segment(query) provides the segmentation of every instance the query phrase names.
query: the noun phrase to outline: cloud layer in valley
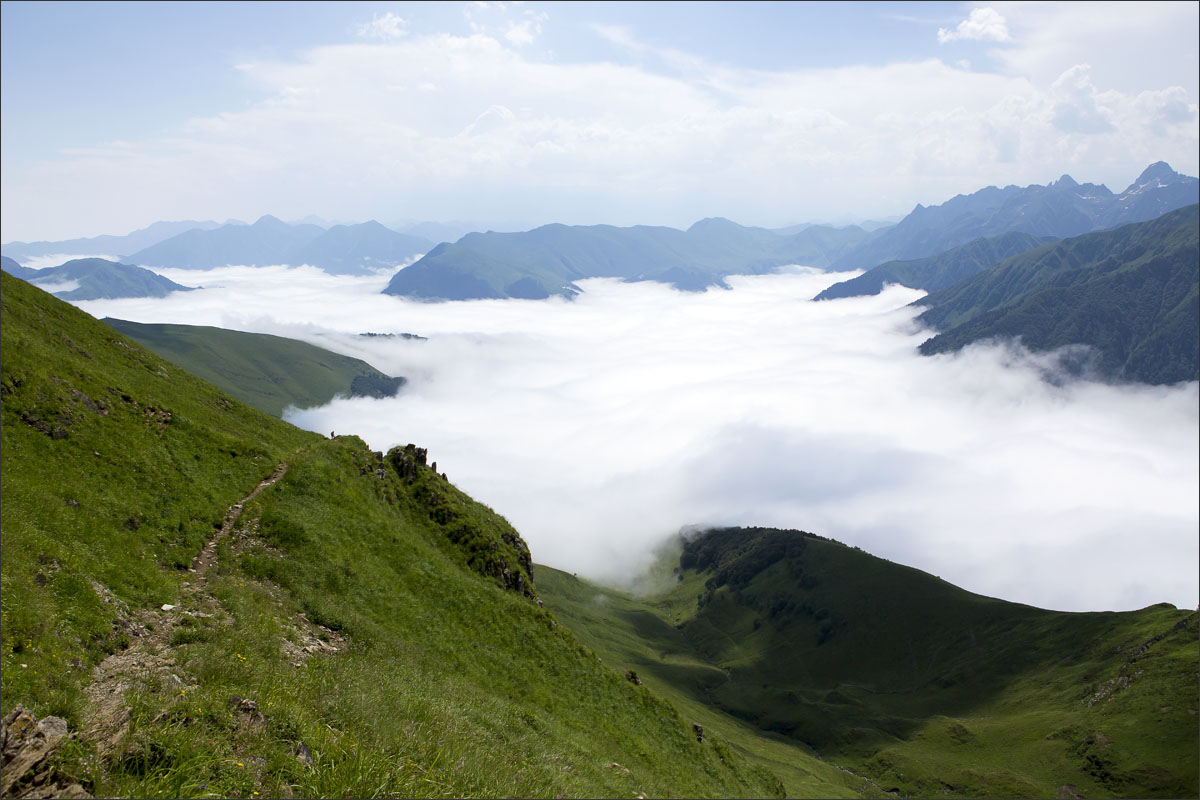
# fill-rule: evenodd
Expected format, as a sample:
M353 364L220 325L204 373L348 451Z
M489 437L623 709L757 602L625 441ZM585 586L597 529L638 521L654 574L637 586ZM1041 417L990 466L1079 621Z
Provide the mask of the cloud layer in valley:
M188 322L293 336L360 358L411 381L398 398L341 400L287 417L320 433L358 434L377 450L412 441L426 447L454 483L507 517L526 537L537 561L606 580L626 580L661 541L686 524L746 524L803 528L928 571L976 592L1058 609L1129 609L1164 600L1191 608L1198 598L1198 383L1160 387L1045 382L1054 359L1000 346L978 346L954 356L918 357L914 349L928 334L913 325L915 292L896 286L875 297L813 303L808 300L838 277L800 269L783 274L729 279L734 288L688 295L657 284L590 280L575 301L480 301L423 305L377 294L388 277L336 278L309 268L226 268L209 272L163 271L171 280L209 288L159 299L80 302L91 313L148 322ZM420 333L428 342L361 337L364 331Z

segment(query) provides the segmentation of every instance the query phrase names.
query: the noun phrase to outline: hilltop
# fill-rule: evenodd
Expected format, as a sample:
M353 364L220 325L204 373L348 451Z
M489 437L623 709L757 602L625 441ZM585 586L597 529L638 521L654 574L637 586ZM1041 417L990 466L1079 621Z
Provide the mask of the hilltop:
M935 577L810 533L746 527L695 532L681 537L635 594L599 587L562 572L540 570L541 590L548 607L608 660L628 665L651 687L739 742L790 743L858 773L884 791L915 797L1187 797L1198 789L1197 613L1162 604L1133 612L1068 613L1048 611L972 594Z

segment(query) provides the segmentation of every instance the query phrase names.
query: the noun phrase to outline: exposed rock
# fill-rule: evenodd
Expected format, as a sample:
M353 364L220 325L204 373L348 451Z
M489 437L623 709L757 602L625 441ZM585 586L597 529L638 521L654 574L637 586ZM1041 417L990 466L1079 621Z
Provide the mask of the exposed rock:
M297 760L308 766L313 766L314 760L311 751L303 742L297 742L294 750L294 754Z
M628 680L636 685L642 685L642 681L634 669L630 669L625 672L625 676L627 680Z
M76 782L60 786L47 762L69 732L67 722L59 717L47 716L40 722L19 703L0 723L0 795L7 797L59 797L82 798L91 796Z
M267 723L266 719L259 709L258 704L254 701L234 694L228 702L228 707L236 716L238 725L253 728L265 728Z
M692 727L695 734L698 742L703 742L704 738L704 731L703 726L697 723L693 723Z
M397 447L393 448L388 452L387 457L394 467L401 478L407 481L409 485L415 483L418 473L418 467L425 467L427 463L427 456L428 452L426 448L420 448L410 442L403 448Z

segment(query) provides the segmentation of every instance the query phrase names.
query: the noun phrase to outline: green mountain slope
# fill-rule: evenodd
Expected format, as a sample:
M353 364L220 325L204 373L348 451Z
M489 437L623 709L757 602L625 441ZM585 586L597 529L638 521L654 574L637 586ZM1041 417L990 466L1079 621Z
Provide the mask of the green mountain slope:
M0 571L0 707L14 741L25 735L18 704L55 732L46 715L61 716L68 731L29 773L5 766L4 794L89 792L97 796L679 796L778 796L779 781L714 735L701 741L670 704L606 666L535 600L526 547L503 519L459 492L412 447L374 454L353 436L326 441L240 403L61 301L4 274L0 374L4 559ZM814 795L846 794L842 773L815 763Z
M190 291L193 287L183 286L151 271L134 265L118 263L98 258L73 259L56 267L33 270L4 268L7 272L53 292L57 296L68 301L140 297L163 297L175 291ZM65 285L71 288L57 288Z
M1097 368L1105 376L1151 383L1168 383L1200 379L1200 206L1193 205L1167 213L1153 220L1064 240L1006 260L965 281L917 301L917 305L930 306L918 319L942 332L920 346L925 355L959 349L970 342L993 337L1019 337L1030 350L1048 350L1071 344L1091 345L1099 352Z
M241 401L279 418L288 405L300 408L323 405L338 395L392 396L406 380L385 376L364 361L334 353L303 342L273 335L248 333L212 327L168 324L145 324L106 318L105 323L164 358L219 387Z
M970 594L934 577L809 534L765 529L735 529L705 533L679 548L674 575L662 567L663 586L633 598L593 587L563 574L542 578L541 589L548 606L597 650L619 658L657 691L681 694L773 736L816 748L824 758L904 796L1056 797L1069 785L1081 796L1194 797L1197 791L1197 614L1163 604L1136 612L1077 614L1046 611Z
M928 258L905 261L893 261L882 264L857 277L830 286L815 296L813 300L825 300L881 293L885 284L896 284L932 292L947 288L1005 259L1046 244L1051 239L1018 232L1010 232L994 237L977 239L965 245Z
M656 280L690 291L723 284L723 278L733 274L760 274L789 263L826 267L834 255L867 235L860 227L836 229L818 225L785 237L766 229L740 226L726 219L705 219L685 231L663 227L570 226L555 224L520 233L471 233L453 244L442 243L415 263L397 273L383 293L435 300L452 300L505 297L543 299L552 295L571 296L579 292L573 281L595 277L613 277L631 281Z

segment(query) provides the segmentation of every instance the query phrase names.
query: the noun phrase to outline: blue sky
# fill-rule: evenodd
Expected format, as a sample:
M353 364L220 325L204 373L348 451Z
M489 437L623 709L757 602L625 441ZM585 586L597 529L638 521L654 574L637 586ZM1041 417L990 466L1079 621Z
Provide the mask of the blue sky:
M809 220L847 221L894 215L990 184L1048 182L1064 172L1120 190L1149 162L1162 159L1188 174L1197 174L1197 4L821 3L2 3L0 189L3 241L128 232L158 219L297 218L312 214L335 220L472 220L495 226L530 226L547 222L685 225L716 214L748 224L780 225Z

